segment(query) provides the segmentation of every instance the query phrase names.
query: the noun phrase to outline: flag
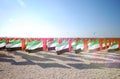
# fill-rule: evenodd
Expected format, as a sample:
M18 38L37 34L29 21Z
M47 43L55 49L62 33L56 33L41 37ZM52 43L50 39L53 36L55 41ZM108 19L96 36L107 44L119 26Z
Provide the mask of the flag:
M0 40L0 48L2 48L6 46L6 40Z

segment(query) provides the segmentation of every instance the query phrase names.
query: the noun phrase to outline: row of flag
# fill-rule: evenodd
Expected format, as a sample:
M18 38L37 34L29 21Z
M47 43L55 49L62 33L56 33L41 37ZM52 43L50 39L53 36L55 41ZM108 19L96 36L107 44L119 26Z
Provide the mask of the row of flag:
M48 50L54 50L59 54L66 52L69 52L69 40L63 40L61 41L63 42L59 43L58 39L54 39L50 40L47 40L46 46ZM22 40L20 39L15 40L17 39L15 39L9 40L7 44L5 39L1 39L3 40L0 40L0 48L13 49L20 48L21 50L22 44ZM36 40L30 40L32 41L25 40L25 44L26 46L25 50L29 51L33 51L37 49L42 49L43 47L43 40L38 40L40 41ZM78 40L77 42L74 38L71 43L72 50L76 52L74 53L78 53L83 50L84 50L84 44L83 40ZM88 40L88 48L89 52L91 50L96 50L100 48L99 40ZM119 48L119 43L117 42L115 42L110 45L112 46L110 46L107 44L109 47L106 49L110 50L114 50ZM104 40L102 43L102 47L105 48L106 46Z

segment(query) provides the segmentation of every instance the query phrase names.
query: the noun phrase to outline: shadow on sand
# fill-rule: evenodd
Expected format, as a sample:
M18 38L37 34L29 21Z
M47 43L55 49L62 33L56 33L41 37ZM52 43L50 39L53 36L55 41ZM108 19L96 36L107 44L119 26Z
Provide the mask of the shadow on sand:
M80 64L71 64L73 63L68 64L68 65L73 67L77 69L97 69L110 68L120 68L120 62L115 62L117 63L97 63L83 64L84 63Z
M68 64L68 65L73 67L77 69L102 69L104 66L104 64L100 64L96 63L85 64L81 63L82 64L77 63L79 64L73 64L72 63Z
M79 62L83 62L81 61L76 59L72 59L72 57L70 58L63 57L59 55L53 55L47 54L43 53L45 54L41 53L36 53L37 55L41 55L45 57L46 58L50 58L48 59L53 58L63 61L72 61Z
M8 58L13 58L15 57L4 54L0 54L0 59L1 57Z
M12 58L15 58L11 56L12 57L1 55L4 57L0 57L0 62L8 62L12 64L13 65L20 65L18 66L25 65L37 65L43 68L52 68L50 67L57 68L70 68L66 66L61 64L55 63L37 63L33 61L54 61L54 60L47 58L43 58L35 56L31 56L26 54L23 54L19 52L13 51L15 52L10 52L16 55L20 56L27 61L17 62L14 60ZM12 59L6 59L8 58L10 58Z
M95 69L110 68L120 68L120 62L110 62L100 63L96 63L84 64L84 62L82 63L78 63L81 61L79 60L80 61L76 64L77 63L67 63L66 65L57 63L58 62L53 63L55 62L49 63L37 62L39 63L33 62L36 61L56 61L50 58L53 58L58 59L63 61L68 60L72 62L72 61L76 61L77 60L72 60L72 59L59 56L55 55L56 56L52 55L44 54L40 53L38 54L44 56L44 58L38 57L39 56L34 56L26 54L24 54L18 51L13 51L15 52L9 52L12 53L15 55L21 56L22 58L26 60L27 61L16 62L13 58L15 57L9 56L5 56L7 55L0 54L0 62L9 62L13 65L20 65L18 66L25 65L37 65L43 68L52 68L50 67L55 68L68 68L73 67L77 69Z

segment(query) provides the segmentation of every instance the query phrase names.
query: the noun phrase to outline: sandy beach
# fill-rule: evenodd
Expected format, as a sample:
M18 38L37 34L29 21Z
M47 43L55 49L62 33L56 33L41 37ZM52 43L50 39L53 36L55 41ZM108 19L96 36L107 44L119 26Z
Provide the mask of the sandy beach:
M49 52L45 51L47 52L42 51L33 53L29 53L24 51L12 51L0 50L0 79L120 79L120 53L119 51L114 53L113 52L109 53L105 51L100 52L88 53L83 52L79 54L71 53L67 52L67 53L60 55L55 54L57 53L52 53L55 51Z

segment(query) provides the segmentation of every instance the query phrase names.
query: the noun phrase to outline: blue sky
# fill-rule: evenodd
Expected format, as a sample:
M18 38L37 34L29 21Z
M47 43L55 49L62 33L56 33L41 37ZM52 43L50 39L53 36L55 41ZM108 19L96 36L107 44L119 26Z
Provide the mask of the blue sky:
M120 37L120 0L0 0L0 36L2 36L7 37L5 36L12 37Z

